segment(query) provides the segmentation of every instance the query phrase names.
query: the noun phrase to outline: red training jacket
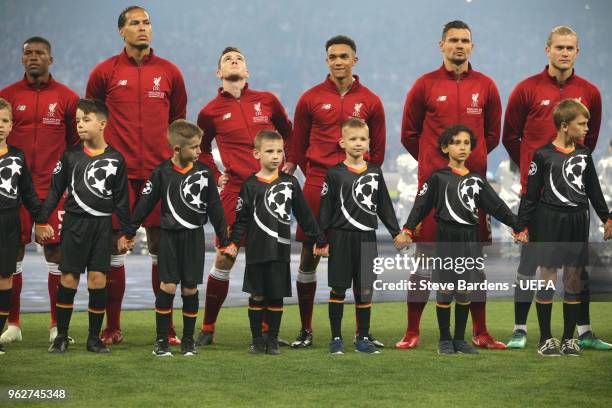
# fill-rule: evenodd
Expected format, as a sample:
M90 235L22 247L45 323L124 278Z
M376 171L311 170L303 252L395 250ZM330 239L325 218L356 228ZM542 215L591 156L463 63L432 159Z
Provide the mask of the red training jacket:
M167 126L177 119L184 119L186 115L187 96L182 75L178 68L170 62L155 55L152 50L139 67L134 59L129 57L124 48L123 52L104 61L96 66L90 74L86 94L88 98L96 98L106 102L110 116L105 132L105 140L125 157L129 179L147 179L155 167L172 155L167 140Z
M78 144L80 140L76 130L76 107L80 97L67 87L50 77L48 82L38 86L28 83L25 74L23 79L7 87L0 91L0 96L11 103L13 111L13 128L6 142L24 151L27 164L32 176L33 183L39 197L46 197L48 192L54 167L61 156L68 146Z
M200 112L198 116L198 125L204 132L199 160L212 169L217 183L221 173L213 160L212 151L212 142L215 138L221 156L225 173L230 177L225 187L228 191L239 192L242 184L249 176L260 169L259 163L253 156L253 145L256 134L262 130L276 130L283 136L285 143L286 161L294 163L290 148L291 142L292 125L280 101L270 92L250 90L247 83L242 91L239 100L219 87L218 95L207 104Z
M501 102L497 88L493 80L480 72L473 70L470 63L467 71L457 79L454 73L447 71L443 65L438 69L419 77L408 93L405 102L402 124L401 141L405 148L418 162L418 181L420 187L433 172L448 165L448 159L439 152L438 139L444 130L453 125L460 124L470 127L476 135L477 145L466 162L466 167L486 178L487 154L499 144L501 125Z
M529 167L535 150L551 142L556 136L556 129L552 116L555 105L561 100L568 98L577 98L589 109L591 117L588 123L589 130L585 138L584 143L591 151L595 149L600 127L602 106L600 93L596 86L573 73L561 87L556 79L548 74L548 65L543 71L520 82L515 88L511 94L506 108L502 141L512 160L520 166L522 192L525 193Z
M365 158L374 164L381 166L384 160L386 137L385 115L383 105L379 97L366 87L360 84L359 77L355 75L353 85L344 96L340 95L337 88L328 75L326 80L307 91L303 94L297 103L294 120L293 150L296 161L306 176L305 184L322 186L327 170L344 160L346 155L337 142L341 139L341 124L350 117L362 118L368 125L370 134L370 143L369 156Z

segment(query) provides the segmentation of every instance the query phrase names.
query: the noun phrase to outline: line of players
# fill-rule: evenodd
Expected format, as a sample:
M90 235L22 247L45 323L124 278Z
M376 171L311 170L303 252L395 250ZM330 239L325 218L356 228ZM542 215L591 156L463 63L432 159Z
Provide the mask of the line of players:
M54 237L54 229L45 222L66 190L65 215L61 241L61 277L55 309L58 333L48 351L63 354L70 345L68 331L80 276L87 271L89 329L86 350L97 353L111 352L99 337L107 301L106 278L111 266L112 214L118 214L122 234L117 243L119 253L132 248L137 229L160 201L162 210L159 264L160 289L155 304L157 335L153 355L172 356L168 338L168 325L177 285L181 285L183 308L182 355L196 355L194 332L199 303L197 285L203 282L204 256L204 236L202 227L210 217L220 244L218 253L236 259L239 247L247 243L243 291L249 293L249 317L252 335L251 353L280 355L278 336L283 310L283 298L291 296L290 263L290 222L292 212L307 235L317 239L312 251L315 256L329 256L328 282L330 286L329 313L332 336L329 347L332 354L345 354L341 328L346 290L354 287L357 323L356 352L380 353L369 332L372 302L373 262L377 256L376 241L377 217L383 221L399 250L409 246L419 223L435 208L437 258L480 258L478 207L483 209L513 229L517 241L528 242L528 231L534 241L545 245L532 250L545 280L556 282L557 267L564 267L564 332L561 345L551 334L550 324L554 289L538 290L537 302L541 336L537 351L543 355L579 355L580 348L573 337L580 306L581 268L588 263L588 206L590 201L605 226L604 240L612 238L612 217L605 202L588 148L575 144L586 135L589 111L575 99L563 99L552 112L558 134L552 142L537 150L529 173L528 192L522 199L518 217L514 215L482 176L470 172L465 164L478 143L472 129L459 124L446 129L438 140L439 150L448 160L448 166L435 171L421 188L404 228L400 231L380 167L367 162L364 157L369 145L369 130L365 121L352 117L342 123L340 144L346 158L327 172L321 194L320 228L307 204L296 178L279 170L285 153L281 134L270 130L258 131L254 141L253 157L259 161L261 168L242 184L236 207L236 220L228 231L212 169L197 161L203 133L198 126L179 119L170 125L167 138L174 154L155 168L131 217L129 213L126 165L123 156L105 142L104 133L109 113L103 101L81 99L77 106L76 120L81 144L67 149L55 166L48 196L42 206L36 195L23 152L5 143L12 126L12 106L0 97L0 158L11 196L5 195L0 220L0 232L4 244L0 272L0 330L8 317L20 229L17 211L22 201L35 220L37 242ZM439 354L478 354L463 338L472 296L468 291L442 289L437 291L437 311L440 333ZM460 273L446 267L434 270L435 283L456 283L459 276L472 282L485 272L474 267ZM454 335L450 336L450 308L453 298L456 302ZM265 313L268 329L266 337L261 331Z
M370 162L381 165L384 157L385 135L384 111L380 99L360 83L353 70L357 60L355 43L349 37L340 36L330 39L325 46L330 74L325 81L305 93L297 104L293 129L281 104L272 94L248 89L245 56L237 49L229 47L221 55L217 73L222 85L217 96L199 113L198 124L204 132L201 160L212 169L221 192L221 200L228 223L233 221L236 201L241 183L259 167L251 155L252 142L258 130L277 129L286 140L284 172L292 173L298 164L306 175L305 197L314 213L318 214L319 196L326 170L342 160L344 154L337 144L342 121L350 116L364 119L370 128ZM165 139L168 123L185 116L187 99L183 80L179 70L171 63L155 55L150 47L152 33L149 15L142 7L135 6L124 9L118 20L118 30L125 43L124 51L97 66L91 74L86 96L105 100L110 112L105 136L126 158L132 208L154 166L169 155ZM443 56L443 66L419 79L408 93L402 127L402 142L419 163L419 185L423 184L432 171L445 165L432 151L441 132L452 123L463 123L473 128L479 143L467 166L480 174L486 173L486 154L498 144L501 124L501 105L496 87L491 79L472 69L469 59L472 49L471 30L464 22L454 21L445 25L439 46ZM596 143L601 115L601 99L595 86L574 74L573 66L578 50L578 36L569 27L557 27L549 35L546 50L549 62L544 71L519 84L511 96L507 110L503 141L513 160L520 164L524 190L528 164L535 149L551 140L555 132L550 119L553 106L562 98L578 97L592 112L585 144L592 149ZM78 142L73 119L78 96L52 78L48 69L52 61L50 44L39 36L24 43L23 62L26 72L23 80L1 91L1 95L14 105L15 128L10 142L24 149L38 194L46 197L51 167L65 146ZM312 344L312 308L316 286L316 268L318 261L306 236L298 230L298 239L305 241L296 284L303 327L292 346L305 348ZM218 256L208 278L203 326L196 342L200 345L212 344L215 323L229 287L229 272L234 262L223 256ZM120 313L125 281L124 254L114 253L108 281L107 325L101 337L106 344L121 342ZM474 325L473 342L480 347L501 348L506 346L491 337L485 326L485 302L476 302L470 306ZM420 317L425 303L417 297L408 301L408 330L397 348L410 348L418 345ZM20 339L19 300L21 285L21 265L19 261L14 280L13 299L8 328L0 340L8 342ZM145 222L152 261L153 290L158 294L157 258L160 229L159 211L155 209ZM45 252L49 268L49 293L52 307L57 303L59 248L57 241L46 241ZM580 313L579 332L586 345L601 348L610 347L592 335L587 307ZM515 334L526 333L525 320L531 302L517 302ZM431 216L424 221L415 238L425 242L433 240L435 225ZM212 158L212 139L217 143L224 166L223 174L218 170ZM23 243L29 242L32 221L22 209ZM58 231L63 213L60 203L49 222ZM481 240L489 239L488 223L482 214ZM533 276L536 268L521 263L521 275ZM52 309L50 340L56 336L56 318ZM170 319L169 339L172 344L179 344ZM582 295L583 305L588 303L588 288ZM23 258L23 245L18 259Z

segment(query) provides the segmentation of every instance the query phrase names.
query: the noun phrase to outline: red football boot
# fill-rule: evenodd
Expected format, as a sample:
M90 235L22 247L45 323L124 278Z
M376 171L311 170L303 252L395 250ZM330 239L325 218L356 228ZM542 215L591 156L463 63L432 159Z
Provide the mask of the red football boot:
M395 344L395 348L400 349L408 349L415 348L418 346L420 338L419 334L414 333L410 332L407 332L404 337L400 341Z
M478 335L473 336L472 339L473 344L477 347L487 349L491 349L504 350L508 347L505 344L493 338L487 331L483 333Z

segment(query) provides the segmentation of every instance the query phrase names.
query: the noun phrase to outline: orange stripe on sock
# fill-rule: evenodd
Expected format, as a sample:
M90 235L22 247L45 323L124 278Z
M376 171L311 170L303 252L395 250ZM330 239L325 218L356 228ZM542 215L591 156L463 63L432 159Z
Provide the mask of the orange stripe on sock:
M198 314L197 312L195 313L193 313L183 312L183 316L189 317L192 318L196 318Z
M156 313L163 314L168 314L172 313L172 309L157 309L157 308L155 309Z
M253 310L258 311L264 310L264 308L263 307L249 306L249 310Z
M0 311L0 315L4 316L8 316L9 315L9 311Z
M369 308L373 305L370 303L366 303L368 304L355 304L355 307L360 309Z
M551 304L553 303L552 299L551 301L544 301L536 299L536 301L535 299L536 303L545 304Z
M90 312L96 314L103 314L105 313L105 309L100 309L88 308L88 312Z
M282 307L272 307L268 306L267 309L268 310L272 311L279 312L283 311L285 309Z
M73 308L73 304L66 304L56 303L56 306L62 308L68 309L72 309Z
M565 299L563 303L568 304L580 304L583 302L579 301L565 301Z
M451 306L451 304L446 304L436 303L437 308L438 307L445 308L450 308Z
M329 299L329 302L343 304L344 302L344 300L334 299Z
M465 306L468 305L472 304L471 303L470 301L466 302L464 302L456 301L457 304Z

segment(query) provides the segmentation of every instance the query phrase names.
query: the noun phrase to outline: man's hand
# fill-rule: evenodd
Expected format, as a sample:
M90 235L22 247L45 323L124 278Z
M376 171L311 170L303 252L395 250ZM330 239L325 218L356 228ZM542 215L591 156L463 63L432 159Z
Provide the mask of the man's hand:
M227 174L223 173L222 174L218 180L218 187L222 189L228 181L229 178Z
M129 250L133 249L133 248L135 244L133 239L129 239L124 235L123 235L118 239L117 244L117 249L120 254L124 254L125 253Z
M605 241L612 239L612 220L608 220L606 224L604 226L604 240L607 240Z
M281 170L286 173L292 175L295 171L297 166L293 163L289 162L286 162Z
M53 228L49 225L48 224L40 225L37 224L35 227L35 241L41 245L43 245L46 240L51 239L54 237L54 232Z

